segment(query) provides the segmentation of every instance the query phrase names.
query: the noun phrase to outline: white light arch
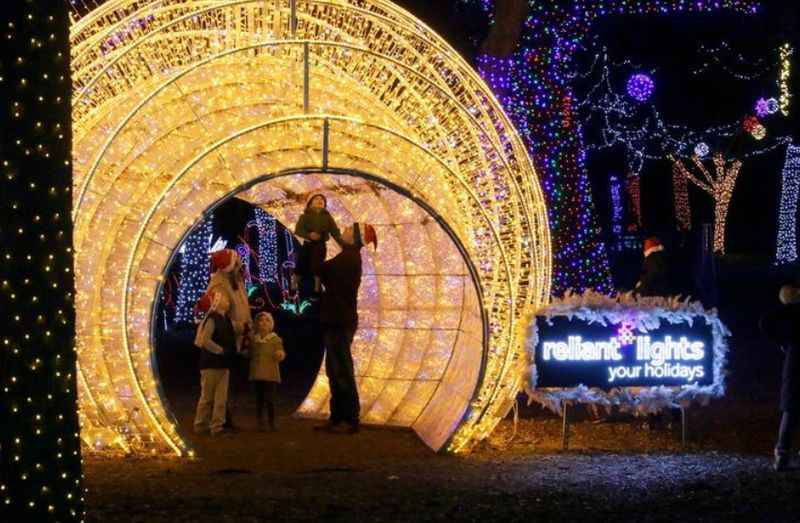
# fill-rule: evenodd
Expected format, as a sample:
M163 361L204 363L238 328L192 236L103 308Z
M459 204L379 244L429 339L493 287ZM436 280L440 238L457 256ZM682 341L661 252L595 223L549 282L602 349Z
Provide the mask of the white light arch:
M280 174L304 172L303 181L329 188L346 186L347 173L364 173L390 189L382 199L402 208L399 193L442 222L461 252L464 267L469 267L480 318L480 338L450 345L447 364L412 426L432 449L465 450L485 436L506 413L517 390L525 365L522 336L515 323L547 300L550 278L550 247L543 196L523 144L485 85L445 42L409 14L384 1L151 1L117 0L105 4L73 26L73 105L77 332L79 356L79 389L84 441L93 448L120 448L136 452L190 452L163 400L152 365L151 320L160 280L176 247L201 214L221 199L260 179L274 189ZM362 220L374 211L355 198L341 209ZM310 414L312 399L324 397L325 379L320 377L300 413ZM371 352L390 373L389 355L399 348L390 345L386 351ZM409 245L392 262L415 258ZM401 276L418 278L413 262Z

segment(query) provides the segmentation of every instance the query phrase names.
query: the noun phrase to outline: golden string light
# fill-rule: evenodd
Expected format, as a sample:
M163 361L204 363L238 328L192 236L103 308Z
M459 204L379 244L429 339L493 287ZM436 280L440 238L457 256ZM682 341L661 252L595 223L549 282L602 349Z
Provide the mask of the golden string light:
M791 98L790 88L791 68L791 63L794 50L790 43L786 42L779 47L780 63L780 67L778 80L779 96L779 107L781 112L784 116L788 116Z
M543 197L525 148L501 108L481 79L442 39L408 13L385 1L326 0L287 2L233 0L110 1L74 23L72 33L76 295L82 439L88 448L132 452L191 452L163 398L153 368L152 319L155 301L169 258L204 211L234 192L290 223L301 204L286 206L287 194L328 193L340 219L377 222L387 243L375 254L365 252L365 278L360 297L361 326L353 349L366 422L412 427L431 448L464 451L489 434L513 403L525 368L524 337L517 323L548 300L551 268L549 236ZM300 409L300 415L325 416L328 383L322 373Z
M713 160L716 174L712 175L698 156L691 157L693 162L702 177L698 177L688 170L681 159L672 158L674 172L681 174L695 185L711 196L715 204L714 238L713 247L715 253L725 254L725 232L727 215L734 189L742 164L738 159L731 162L726 161L721 153L714 153Z

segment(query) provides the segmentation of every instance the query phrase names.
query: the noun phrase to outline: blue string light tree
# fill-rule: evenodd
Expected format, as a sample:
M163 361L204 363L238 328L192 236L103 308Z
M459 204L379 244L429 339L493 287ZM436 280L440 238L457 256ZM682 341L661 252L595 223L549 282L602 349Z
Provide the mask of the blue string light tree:
M197 301L207 289L210 278L209 252L213 239L213 215L208 215L188 237L181 248L179 282L175 304L174 322L179 323L193 322L194 318L194 307Z
M607 256L593 207L581 126L574 116L575 100L571 83L574 76L575 55L595 21L604 16L629 14L660 15L683 12L709 12L725 9L751 14L756 12L756 2L748 0L728 0L689 2L681 0L614 0L594 2L588 0L529 2L525 0L477 0L486 12L494 15L494 25L478 59L479 70L494 91L526 141L543 184L548 201L554 259L553 293L559 294L570 288L579 290L592 289L610 293L612 285Z
M0 208L0 301L5 328L0 336L0 454L0 521L80 521L84 518L79 431L76 398L76 367L71 202L71 154L69 36L68 10L66 4L26 0L4 3L0 19L3 41L0 57L0 170L3 186Z

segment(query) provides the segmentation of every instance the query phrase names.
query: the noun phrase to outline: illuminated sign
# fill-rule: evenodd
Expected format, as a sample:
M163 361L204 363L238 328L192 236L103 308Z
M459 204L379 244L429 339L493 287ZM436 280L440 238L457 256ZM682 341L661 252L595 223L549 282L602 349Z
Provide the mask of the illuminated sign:
M579 385L603 388L649 386L709 385L713 383L713 333L710 325L698 320L692 324L671 324L662 322L660 327L646 332L637 332L630 324L623 322L616 325L604 325L563 317L537 318L538 340L535 350L537 387L575 387Z

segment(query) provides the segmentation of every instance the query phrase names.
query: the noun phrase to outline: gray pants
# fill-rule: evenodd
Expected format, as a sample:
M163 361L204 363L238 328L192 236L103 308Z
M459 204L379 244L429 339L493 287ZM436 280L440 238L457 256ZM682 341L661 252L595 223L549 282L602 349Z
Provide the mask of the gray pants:
M197 406L194 428L198 433L209 429L212 434L221 431L225 422L227 397L228 397L229 369L202 369L201 374L201 394Z

